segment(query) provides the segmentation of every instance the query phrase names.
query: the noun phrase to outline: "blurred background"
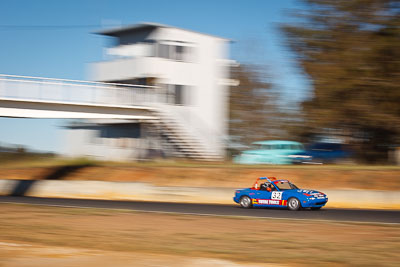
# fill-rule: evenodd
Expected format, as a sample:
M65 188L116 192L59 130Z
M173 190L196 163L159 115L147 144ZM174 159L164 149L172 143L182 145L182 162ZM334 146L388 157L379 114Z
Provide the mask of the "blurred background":
M395 1L287 1L271 2L255 1L251 3L223 1L187 4L176 0L167 9L175 12L163 12L166 4L162 2L94 1L55 3L51 1L2 1L0 29L2 35L0 73L2 111L0 141L2 153L11 151L52 153L56 155L114 161L136 161L160 159L182 159L216 161L232 161L241 164L304 164L349 163L399 164L399 15L399 3ZM148 11L149 5L158 7ZM127 10L136 9L134 15Z
M226 266L298 266L316 264L323 266L398 266L400 237L400 89L400 2L396 0L266 0L139 1L117 0L36 0L0 0L0 232L0 261L2 266ZM283 209L242 209L231 200L238 188L249 188L259 176L288 179L302 189L320 190L330 198L323 210L293 212Z

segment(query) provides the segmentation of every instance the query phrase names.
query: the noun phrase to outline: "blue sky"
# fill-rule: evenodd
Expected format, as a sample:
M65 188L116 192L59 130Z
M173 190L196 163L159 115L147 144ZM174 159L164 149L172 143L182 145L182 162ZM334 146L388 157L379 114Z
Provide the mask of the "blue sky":
M90 33L103 27L132 24L145 21L166 24L224 37L234 40L231 46L231 58L241 62L253 63L266 65L269 69L277 88L287 96L297 100L303 98L308 88L307 81L293 62L293 58L285 46L282 34L278 31L278 24L290 20L286 13L287 9L296 7L297 2L293 0L199 0L195 1L183 0L148 0L144 1L124 0L35 0L0 0L0 74L8 74L86 80L86 63L102 60L103 47L107 44L106 38ZM63 145L63 136L61 126L66 122L62 120L0 118L0 143L21 144L34 149L53 151L59 151ZM54 26L86 25L89 27L63 28ZM34 26L52 26L42 28Z

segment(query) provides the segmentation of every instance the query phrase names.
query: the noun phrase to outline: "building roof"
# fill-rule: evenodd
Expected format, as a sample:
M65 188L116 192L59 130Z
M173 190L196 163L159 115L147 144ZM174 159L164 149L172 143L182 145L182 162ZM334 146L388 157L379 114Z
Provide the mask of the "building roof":
M202 33L194 31L176 27L168 25L156 23L148 22L142 22L137 24L118 27L116 28L107 29L94 32L94 33L102 35L117 37L118 36L125 33L132 33L143 30L149 30L157 28L173 28L182 30L199 34L205 35L216 38L228 41L232 41L229 39L213 35Z

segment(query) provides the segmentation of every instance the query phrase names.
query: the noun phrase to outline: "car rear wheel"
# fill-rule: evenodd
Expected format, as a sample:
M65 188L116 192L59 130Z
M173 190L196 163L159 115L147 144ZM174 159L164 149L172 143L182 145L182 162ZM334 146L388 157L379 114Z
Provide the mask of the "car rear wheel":
M241 207L246 208L251 208L252 206L251 198L247 196L242 196L240 199L239 204L240 202Z
M287 206L289 210L296 211L300 209L301 207L300 201L296 198L290 198L287 203Z

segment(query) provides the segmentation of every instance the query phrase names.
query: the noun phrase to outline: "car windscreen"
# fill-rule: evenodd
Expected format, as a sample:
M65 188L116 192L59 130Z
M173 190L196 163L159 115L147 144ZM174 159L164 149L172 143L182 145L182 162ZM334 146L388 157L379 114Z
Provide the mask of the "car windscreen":
M289 182L285 181L280 181L278 182L274 182L275 186L279 188L281 190L287 190L294 189L298 189L295 185Z
M301 145L293 144L274 144L270 145L262 145L258 148L265 150L299 150L303 149Z

